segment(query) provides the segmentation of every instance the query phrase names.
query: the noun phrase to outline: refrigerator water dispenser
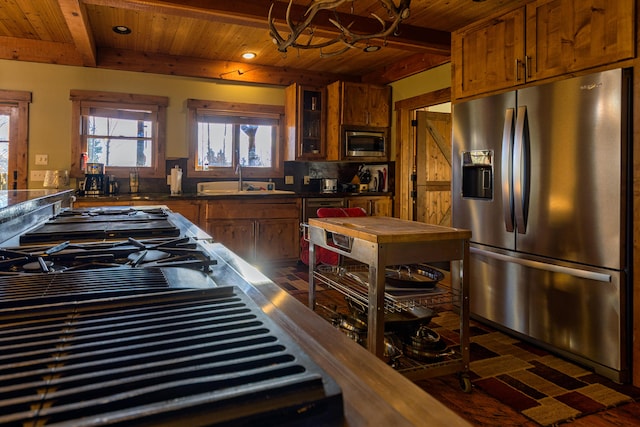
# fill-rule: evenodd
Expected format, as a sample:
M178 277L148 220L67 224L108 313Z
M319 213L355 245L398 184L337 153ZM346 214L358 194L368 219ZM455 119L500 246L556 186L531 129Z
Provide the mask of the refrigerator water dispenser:
M467 198L492 199L493 195L493 152L490 150L475 150L473 151L467 151L462 153L462 197Z

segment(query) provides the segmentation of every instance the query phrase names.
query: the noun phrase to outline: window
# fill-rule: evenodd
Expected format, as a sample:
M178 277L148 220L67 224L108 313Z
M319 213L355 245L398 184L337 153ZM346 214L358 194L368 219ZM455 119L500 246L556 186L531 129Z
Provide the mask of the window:
M165 173L165 143L166 109L168 98L155 96L72 90L71 95L73 110L74 129L80 130L73 135L74 141L72 149L72 176L81 176L81 155L87 153L89 163L103 163L107 173L120 177L127 177L130 170L136 168L142 177L163 177Z
M28 185L27 171L28 133L28 106L31 101L31 92L0 90L0 190L15 189L26 189Z
M243 176L258 178L271 178L281 176L283 167L282 154L282 129L284 108L279 106L248 104L232 104L224 102L204 101L190 99L187 103L189 113L190 145L189 176L233 177L239 164L243 169Z

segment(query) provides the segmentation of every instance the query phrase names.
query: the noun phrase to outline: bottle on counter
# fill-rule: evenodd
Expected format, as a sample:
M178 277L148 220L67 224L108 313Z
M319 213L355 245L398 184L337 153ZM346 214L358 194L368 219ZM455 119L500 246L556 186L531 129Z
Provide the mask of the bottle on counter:
M171 170L170 181L170 189L171 195L178 195L182 193L182 171L178 165L174 165L176 166Z

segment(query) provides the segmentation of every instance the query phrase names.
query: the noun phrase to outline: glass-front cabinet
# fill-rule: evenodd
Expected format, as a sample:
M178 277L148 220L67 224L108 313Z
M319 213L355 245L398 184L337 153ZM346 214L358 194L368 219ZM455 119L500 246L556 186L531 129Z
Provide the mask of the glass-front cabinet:
M325 133L325 89L300 85L296 83L286 88L285 93L286 151L285 160L322 159L326 158Z

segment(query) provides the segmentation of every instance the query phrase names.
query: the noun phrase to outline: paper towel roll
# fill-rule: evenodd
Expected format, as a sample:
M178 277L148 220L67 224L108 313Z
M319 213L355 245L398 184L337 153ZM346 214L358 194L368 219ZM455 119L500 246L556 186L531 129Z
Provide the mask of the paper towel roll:
M172 195L181 194L182 190L182 170L177 166L171 170L170 185L170 190Z

